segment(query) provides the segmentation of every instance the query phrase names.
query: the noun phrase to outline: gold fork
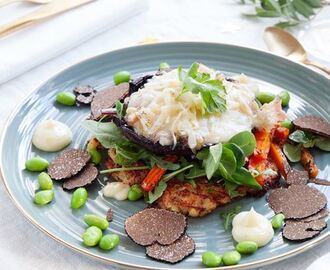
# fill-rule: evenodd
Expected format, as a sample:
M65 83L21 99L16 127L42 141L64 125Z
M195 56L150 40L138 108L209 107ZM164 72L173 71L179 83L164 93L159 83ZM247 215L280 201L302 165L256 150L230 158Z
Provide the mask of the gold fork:
M0 7L14 3L19 2L27 2L37 4L47 4L51 2L52 1L54 0L3 0L1 1L0 2Z

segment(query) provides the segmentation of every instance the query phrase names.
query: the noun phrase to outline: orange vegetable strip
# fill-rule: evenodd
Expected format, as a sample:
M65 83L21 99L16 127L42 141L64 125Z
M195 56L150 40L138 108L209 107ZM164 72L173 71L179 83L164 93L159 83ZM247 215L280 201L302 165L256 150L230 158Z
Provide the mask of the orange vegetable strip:
M141 185L142 189L147 192L153 190L160 180L163 175L165 174L166 170L162 168L155 165L149 172L142 182ZM177 157L173 156L168 156L163 159L170 162L175 162L177 159Z
M315 163L314 159L309 150L308 150L304 147L302 147L301 150L301 162L306 171L308 171L310 179L311 178L316 178L316 177L318 174L318 168L316 164Z
M286 158L279 145L272 143L271 142L270 149L270 156L276 165L283 177L286 179L288 171L290 170L290 166Z

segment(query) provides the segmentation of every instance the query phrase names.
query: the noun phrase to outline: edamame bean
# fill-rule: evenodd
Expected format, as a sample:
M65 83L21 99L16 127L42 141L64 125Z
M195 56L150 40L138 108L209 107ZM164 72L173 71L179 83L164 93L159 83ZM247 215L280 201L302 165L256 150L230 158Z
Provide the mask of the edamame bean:
M39 205L45 205L49 203L53 200L54 194L53 190L41 190L43 191L39 191L35 194L34 201L35 203Z
M96 165L97 165L101 162L102 156L100 152L95 149L89 149L88 151L91 156L91 161Z
M275 95L273 93L265 92L259 92L256 96L257 100L262 104L269 103L275 99Z
M76 98L74 94L72 93L63 91L63 92L58 93L56 96L56 101L61 104L68 106L71 106L75 105L76 101Z
M84 232L82 236L83 242L86 246L91 246L89 247L95 246L97 245L102 237L102 233L101 229L95 226L90 226L92 227L87 228L85 232Z
M139 185L136 184L132 186L131 187L128 193L128 200L132 201L136 201L140 199L142 196L143 198L143 192Z
M210 267L216 267L220 265L222 260L222 259L220 255L214 252L210 251L207 251L202 254L202 262L205 266Z
M103 217L96 215L90 214L86 214L84 217L84 222L90 226L95 226L101 229L102 230L104 230L109 227L109 222Z
M71 208L76 209L80 208L81 207L85 204L88 197L88 193L86 189L82 187L81 187L77 189L73 192L71 199Z
M285 91L281 91L279 94L280 99L281 97L282 102L282 106L284 107L288 106L290 99L290 95L288 91L284 90Z
M224 253L222 257L222 262L223 260L224 265L237 265L241 258L240 252L239 254L237 251L230 251L225 253Z
M119 244L120 240L119 236L115 234L107 234L102 237L99 243L99 247L104 250L110 250L114 248Z
M38 175L38 182L40 189L45 190L52 190L53 186L53 182L51 178L46 172L43 172Z
M293 126L292 121L288 120L285 120L281 122L281 126L289 129L290 130L294 129L293 128Z
M272 226L274 229L278 229L282 227L284 223L285 216L281 213L276 215L272 218L271 222Z
M36 172L40 172L43 171L48 168L49 162L45 159L42 158L38 156L36 157L35 157L26 161L25 166L26 169L30 171Z
M251 254L255 252L258 248L258 244L252 241L241 241L243 242L239 242L236 246L236 251L237 251L241 254Z
M159 64L159 69L161 70L165 69L169 69L170 67L170 65L168 64L169 63L163 62Z
M119 71L121 72L117 72L113 77L114 83L117 85L124 82L129 82L131 78L131 74L127 71Z

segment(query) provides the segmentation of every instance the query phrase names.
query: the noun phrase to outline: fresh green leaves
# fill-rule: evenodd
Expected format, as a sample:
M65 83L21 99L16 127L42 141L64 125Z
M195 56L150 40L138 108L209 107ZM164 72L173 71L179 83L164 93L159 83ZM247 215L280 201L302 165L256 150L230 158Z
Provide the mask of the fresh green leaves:
M235 216L240 212L241 206L237 205L236 207L231 209L226 212L220 213L220 216L223 220L224 228L227 232L231 227L232 225L232 221Z
M207 158L203 163L206 173L207 178L210 179L212 178L213 174L217 171L219 167L220 161L222 154L222 144L220 143L209 147L209 153Z
M256 146L256 140L254 136L251 132L247 131L244 131L237 134L230 139L229 142L235 144L242 149L246 157L252 154Z
M271 18L276 17L280 18L281 21L274 26L281 28L283 28L295 26L299 24L303 18L307 19L311 19L316 13L315 9L322 8L322 0L249 0L251 1L244 0L240 0L244 4L249 3L255 5L255 16L262 17L267 17Z
M224 112L226 109L226 102L225 98L226 94L225 89L220 80L211 80L209 74L205 73L198 73L199 63L193 63L187 71L183 70L182 66L178 66L178 74L179 80L183 82L183 87L181 92L178 98L185 93L189 91L195 94L199 94L201 96L202 104L202 109L203 113L210 113Z
M238 168L234 174L233 173L232 178L235 182L235 183L251 187L257 189L262 189L262 187L260 185L252 175L246 168L242 167L240 168Z
M124 116L125 112L124 108L124 104L118 100L117 100L115 104L115 108L117 113L117 115L120 119Z

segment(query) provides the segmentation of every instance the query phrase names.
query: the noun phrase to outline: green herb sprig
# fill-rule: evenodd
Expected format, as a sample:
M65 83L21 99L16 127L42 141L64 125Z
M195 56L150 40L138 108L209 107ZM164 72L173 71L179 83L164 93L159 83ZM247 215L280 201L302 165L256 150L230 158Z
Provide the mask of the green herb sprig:
M241 3L245 4L249 3L255 5L255 14L252 14L252 16L263 17L276 18L280 18L280 22L274 25L280 28L285 28L295 26L299 24L304 18L308 20L315 16L318 9L322 8L323 5L322 0L241 0ZM247 15L251 16L250 14Z
M224 112L226 109L226 102L225 98L226 94L225 88L219 80L210 79L210 75L206 73L202 73L198 72L199 64L195 62L190 67L187 71L183 70L182 66L178 66L178 72L179 80L183 82L183 87L181 92L178 97L179 98L185 93L189 91L195 94L200 94L202 101L202 112L203 114L207 113L212 114L210 113Z
M220 217L223 219L223 223L225 231L227 231L231 228L232 224L232 221L236 215L240 212L241 206L238 205L234 208L233 208L226 212L220 213Z

